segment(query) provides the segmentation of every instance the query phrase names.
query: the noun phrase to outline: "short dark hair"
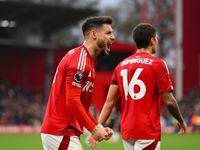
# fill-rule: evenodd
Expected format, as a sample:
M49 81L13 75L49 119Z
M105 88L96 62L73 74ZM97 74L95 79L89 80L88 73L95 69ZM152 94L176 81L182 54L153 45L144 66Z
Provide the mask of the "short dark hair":
M88 32L89 31L93 29L101 28L103 24L110 24L110 26L113 22L113 19L109 16L92 16L94 17L90 17L85 20L82 25L82 31L84 36L86 36Z
M138 49L143 48L147 48L149 45L149 43L152 37L153 38L155 39L156 34L156 30L155 29L151 24L147 23L140 23L142 24L138 24L133 30L133 34L132 32L133 38L133 39L135 42Z

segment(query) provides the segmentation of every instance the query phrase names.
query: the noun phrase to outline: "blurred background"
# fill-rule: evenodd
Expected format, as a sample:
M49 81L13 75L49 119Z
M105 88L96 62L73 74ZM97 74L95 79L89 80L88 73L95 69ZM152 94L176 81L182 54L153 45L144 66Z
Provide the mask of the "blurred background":
M132 30L138 23L147 22L155 26L157 30L159 42L157 54L155 56L166 61L175 90L174 94L179 104L182 113L188 125L187 133L200 132L200 52L199 48L200 38L200 10L199 8L200 4L199 0L130 0L28 0L0 0L0 133L39 133L46 107L53 77L57 66L61 59L69 50L82 44L84 39L82 34L81 27L83 20L90 16L108 15L114 18L114 23L113 28L116 39L111 46L111 51L109 56L104 58L99 56L95 59L96 67L96 76L95 87L92 99L91 110L94 115L97 119L105 101L112 74L116 65L126 57L136 52L136 47L131 35ZM172 133L177 131L175 124L176 122L167 111L161 102L162 109L161 113L162 133ZM120 99L119 99L107 124L107 125L120 132Z

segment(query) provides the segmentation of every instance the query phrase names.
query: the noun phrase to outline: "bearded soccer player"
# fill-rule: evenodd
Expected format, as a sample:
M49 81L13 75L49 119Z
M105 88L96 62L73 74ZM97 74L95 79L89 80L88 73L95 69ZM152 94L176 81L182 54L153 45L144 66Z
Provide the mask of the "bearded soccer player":
M182 134L186 132L186 125L180 112L177 102L172 93L173 89L168 70L166 63L162 60L151 55L152 54L156 53L158 41L156 31L152 25L148 24L139 24L134 28L133 33L133 38L135 42L138 49L136 53L120 62L118 66L115 69L112 78L112 82L110 86L107 98L99 118L99 123L104 125L109 116L116 101L117 101L120 95L121 99L121 133L125 150L159 150L160 148L161 133L160 118L160 96L161 96L168 110L178 122L178 125L180 129L179 134ZM91 136L90 138L89 136L90 146L93 147L99 142L95 143Z
M84 127L91 132L92 137L98 141L100 141L104 139L107 140L112 136L113 130L109 128L103 128L94 118L91 113L89 109L93 89L94 85L95 75L94 64L93 59L100 54L105 55L103 56L109 55L110 48L109 48L115 38L113 34L112 26L113 19L108 16L101 16L97 17L89 17L83 22L82 29L85 40L82 46L73 49L68 52L63 58L59 64L53 81L45 115L41 130L42 143L45 150L53 150L57 149L62 150L83 150L79 140L80 136L83 132L83 127Z

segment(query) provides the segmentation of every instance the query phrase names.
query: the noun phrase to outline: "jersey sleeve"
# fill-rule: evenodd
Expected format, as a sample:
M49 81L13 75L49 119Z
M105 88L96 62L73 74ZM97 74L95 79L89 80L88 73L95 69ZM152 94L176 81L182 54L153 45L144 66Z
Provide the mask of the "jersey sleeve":
M89 131L91 131L96 125L97 124L93 122L88 115L83 107L83 106L80 100L80 97L82 89L74 86L68 85L66 86L67 102L66 104L70 111L77 119L81 125L85 126L85 128Z
M163 61L161 61L159 66L157 70L157 84L159 92L160 93L162 93L172 91L174 90L172 84L169 73L166 63Z
M75 61L74 63L70 63L66 68L67 68L66 77L66 94L67 98L66 103L68 109L69 107L70 112L72 113L82 126L83 126L89 131L91 131L96 125L90 118L87 113L82 104L80 99L83 85L83 78L86 77L86 73L82 70L78 70L76 66L76 65Z

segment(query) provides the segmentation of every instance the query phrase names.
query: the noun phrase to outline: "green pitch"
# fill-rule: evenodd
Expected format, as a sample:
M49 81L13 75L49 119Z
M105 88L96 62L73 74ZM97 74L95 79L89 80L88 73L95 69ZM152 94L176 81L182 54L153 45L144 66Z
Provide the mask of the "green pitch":
M41 139L39 134L0 134L0 150L43 150L41 143ZM162 134L161 150L200 150L200 143L199 145L200 139L200 134L187 134L183 135L171 134ZM102 141L97 148L92 148L88 147L86 137L88 136L84 134L84 135L81 136L81 142L84 148L84 150L123 150L123 144L122 146L121 135L119 139L119 142L115 143L114 143Z

